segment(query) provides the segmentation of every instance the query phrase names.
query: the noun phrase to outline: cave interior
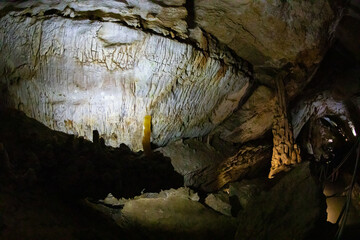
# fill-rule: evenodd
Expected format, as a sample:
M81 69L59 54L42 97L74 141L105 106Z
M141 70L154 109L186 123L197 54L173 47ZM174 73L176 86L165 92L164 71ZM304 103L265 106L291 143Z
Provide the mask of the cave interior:
M0 240L85 239L253 239L261 240L360 239L360 8L360 0L237 0L109 0L105 1L83 0L0 0Z

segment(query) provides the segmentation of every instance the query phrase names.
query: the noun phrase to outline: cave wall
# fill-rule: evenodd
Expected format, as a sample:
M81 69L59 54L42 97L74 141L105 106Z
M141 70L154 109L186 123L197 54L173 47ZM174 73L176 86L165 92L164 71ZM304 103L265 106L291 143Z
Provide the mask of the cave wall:
M72 20L53 16L49 19L39 19L21 16L7 16L1 19L0 28L2 33L1 56L0 64L5 67L1 68L2 84L6 92L9 105L19 109L53 129L86 137L92 140L92 131L96 129L109 145L117 146L121 143L127 143L134 151L142 148L141 143L144 115L152 114L153 142L160 145L165 144L171 139L204 135L225 118L233 111L250 86L250 77L241 70L241 65L225 65L222 61L205 55L190 45L121 25L117 23L85 20Z

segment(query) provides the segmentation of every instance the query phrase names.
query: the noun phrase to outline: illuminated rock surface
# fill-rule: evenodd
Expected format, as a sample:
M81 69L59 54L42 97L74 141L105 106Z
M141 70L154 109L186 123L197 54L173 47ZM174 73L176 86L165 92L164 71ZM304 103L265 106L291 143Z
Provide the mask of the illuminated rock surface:
M1 51L3 56L10 56L1 59L3 84L7 85L10 105L19 108L28 115L42 122L53 129L82 136L91 139L93 129L98 131L108 145L117 146L124 142L134 150L142 149L143 119L145 115L152 115L152 138L154 143L161 145L166 143L171 139L203 135L208 132L234 110L249 85L249 79L235 66L228 66L213 58L208 57L188 45L162 37L148 34L113 23L92 22L88 20L73 21L68 19L54 17L49 20L34 21L27 17L5 17L0 21L3 38Z
M223 215L208 208L198 202L199 198L196 193L187 188L165 190L159 193L152 193L144 194L133 199L119 201L119 203L105 205L88 203L93 207L114 219L117 224L128 231L134 231L138 228L138 237L142 236L148 239L159 239L159 237L163 239L169 238L174 239L185 239L189 238L194 239L230 239L233 237L237 223L235 218ZM123 209L116 209L119 205L123 205Z
M0 73L3 95L1 100L8 106L17 108L53 129L86 137L91 140L92 130L98 130L107 145L116 146L123 142L136 151L141 149L143 116L152 115L152 142L160 146L180 138L197 137L206 135L236 110L244 96L249 93L251 66L266 65L276 69L288 63L294 64L294 74L303 76L306 69L298 69L297 64L307 62L316 63L321 56L329 32L337 15L326 1L290 4L278 0L272 3L241 1L225 1L220 4L214 1L204 1L186 2L182 0L156 1L108 1L100 5L98 1L32 1L1 3L1 45ZM245 132L238 126L233 141L245 141L257 136ZM268 128L271 121L257 120L262 122L263 129L253 130L260 135ZM222 133L227 140L234 132ZM243 128L247 128L245 123L248 119L243 117ZM306 65L311 74L312 64ZM256 110L256 106L251 106L250 111ZM254 74L264 75L262 70ZM309 28L308 21L313 22ZM318 13L320 4L322 11Z
M272 127L272 121L274 117L275 103L275 96L273 91L267 87L260 85L262 86L257 87L249 98L238 110L227 119L218 127L213 131L213 134L219 134L221 139L229 142L236 143L243 143L248 141L253 140L261 136Z

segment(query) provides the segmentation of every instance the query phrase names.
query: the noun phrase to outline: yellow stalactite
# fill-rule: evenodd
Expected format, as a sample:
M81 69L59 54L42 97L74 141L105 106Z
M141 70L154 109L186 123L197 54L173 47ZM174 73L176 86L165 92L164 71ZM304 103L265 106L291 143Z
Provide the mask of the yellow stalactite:
M151 117L150 115L146 115L144 118L144 133L142 143L145 154L145 155L150 156L151 154L150 135L151 137Z

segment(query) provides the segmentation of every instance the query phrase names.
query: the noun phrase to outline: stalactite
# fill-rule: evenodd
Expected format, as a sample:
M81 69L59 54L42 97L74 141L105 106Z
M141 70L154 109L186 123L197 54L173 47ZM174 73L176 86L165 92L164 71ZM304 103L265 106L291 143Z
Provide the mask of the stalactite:
M271 167L270 172L268 177L273 178L275 174L280 172L289 170L291 166L301 162L300 150L296 143L294 143L293 131L287 115L287 111L285 91L284 83L283 82L284 74L279 74L275 79L277 95L276 110L272 129L273 137L273 151L271 163Z
M150 115L146 115L144 118L144 133L142 142L145 155L148 156L150 156L152 152L151 151L150 137L151 133L151 117Z

